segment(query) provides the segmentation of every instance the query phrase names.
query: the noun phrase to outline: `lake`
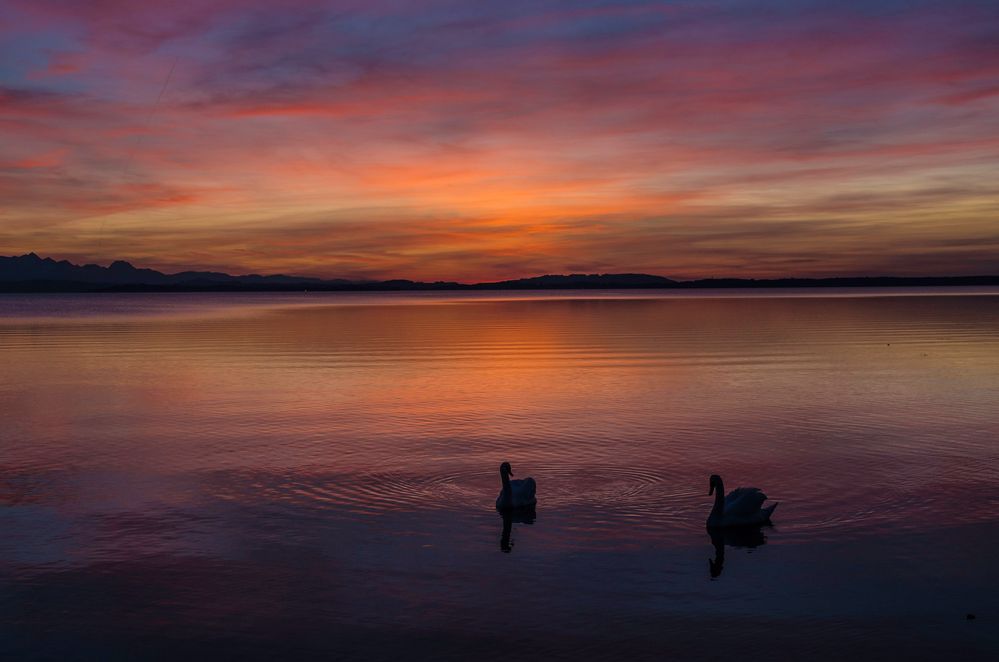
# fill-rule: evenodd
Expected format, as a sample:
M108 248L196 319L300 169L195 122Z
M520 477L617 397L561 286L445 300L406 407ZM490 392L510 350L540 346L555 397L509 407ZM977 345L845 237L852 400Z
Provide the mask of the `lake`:
M446 659L996 659L999 642L999 291L984 289L927 290L631 292L0 295L0 655L6 659L267 658ZM705 529L711 473L721 474L728 488L754 484L779 503L770 528L712 538ZM504 460L539 484L536 517L502 518L494 508Z

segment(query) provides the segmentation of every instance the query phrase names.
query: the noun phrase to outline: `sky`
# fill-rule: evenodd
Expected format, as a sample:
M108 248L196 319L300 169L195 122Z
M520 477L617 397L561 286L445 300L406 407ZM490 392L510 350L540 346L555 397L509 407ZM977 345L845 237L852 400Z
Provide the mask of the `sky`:
M198 269L336 277L482 281L555 273L644 272L679 278L868 275L999 275L999 2L840 0L658 2L446 1L252 1L0 0L0 255L27 253L106 265L116 258L167 271Z

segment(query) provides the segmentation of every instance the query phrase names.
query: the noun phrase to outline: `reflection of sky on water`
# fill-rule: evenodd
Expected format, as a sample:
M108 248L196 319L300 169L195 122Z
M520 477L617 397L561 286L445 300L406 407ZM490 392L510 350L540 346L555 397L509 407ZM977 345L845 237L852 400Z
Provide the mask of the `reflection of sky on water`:
M261 308L225 315L79 321L71 324L5 321L0 330L6 365L0 380L3 468L0 478L0 646L8 656L39 649L57 657L77 650L125 658L152 640L178 655L220 647L262 657L292 643L303 654L343 651L386 660L403 651L438 657L485 656L531 647L554 657L697 653L704 638L736 646L762 631L788 653L833 659L854 653L979 656L999 643L993 624L999 575L990 560L999 541L999 476L994 431L999 425L999 301L993 297L834 299L513 301L434 305ZM755 483L781 504L764 546L726 541L723 571L712 581L706 561L718 553L703 524L709 507L707 476L717 470L731 487ZM539 481L537 521L510 523L511 553L504 553L503 520L493 509L501 458Z
M422 512L357 519L275 516L275 511L221 503L200 524L169 513L153 513L144 521L88 521L98 529L90 540L93 562L68 567L23 565L16 579L10 578L2 604L12 623L41 625L59 613L57 630L64 639L47 643L55 650L99 633L96 650L120 651L141 635L163 637L181 648L188 636L219 645L222 641L274 651L293 637L304 637L309 650L343 651L334 641L321 641L319 631L383 633L378 651L386 655L406 649L397 634L435 638L461 635L471 638L467 651L480 651L481 639L506 639L513 647L544 643L581 651L592 645L636 646L636 639L696 652L694 633L733 645L744 629L774 628L771 639L790 651L809 652L826 637L852 637L862 650L877 651L891 642L902 650L942 651L944 646L973 655L997 641L989 624L969 632L962 616L967 610L988 614L992 598L980 587L995 586L999 576L981 556L999 541L996 526L944 528L931 535L895 534L852 540L785 544L775 532L767 545L751 552L729 547L723 577L711 583L703 563L712 549L707 535L663 536L668 542L657 545L589 546L568 512L547 515L531 525L515 524L515 553L503 555L496 544L502 520L488 510L464 515ZM164 549L149 542L177 536L187 539L187 549ZM345 650L366 650L373 641L363 638ZM717 618L728 624L723 632L711 634ZM546 537L560 537L562 545L546 546ZM825 651L844 650L842 641Z

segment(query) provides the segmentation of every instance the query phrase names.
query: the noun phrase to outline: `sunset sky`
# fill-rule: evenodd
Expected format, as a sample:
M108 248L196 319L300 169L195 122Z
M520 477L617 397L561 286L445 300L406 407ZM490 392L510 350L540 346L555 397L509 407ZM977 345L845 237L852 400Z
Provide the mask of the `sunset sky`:
M0 0L0 255L27 253L105 264L116 258L171 272L189 268L344 277L488 280L567 272L647 272L678 278L999 273L999 1L598 2L500 1L281 1Z

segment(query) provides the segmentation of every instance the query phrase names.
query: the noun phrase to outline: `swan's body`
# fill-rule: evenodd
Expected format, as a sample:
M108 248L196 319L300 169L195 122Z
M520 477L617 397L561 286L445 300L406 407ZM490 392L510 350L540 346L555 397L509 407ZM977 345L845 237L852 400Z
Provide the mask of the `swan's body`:
M726 496L724 492L724 486L720 476L711 475L709 494L715 493L715 502L707 521L707 527L753 526L768 523L774 510L778 504L776 503L762 507L767 498L762 491L754 487L742 487L734 489Z
M530 477L520 480L511 480L510 478L513 474L509 463L504 462L500 468L502 487L496 501L496 508L502 511L509 510L531 508L536 505L536 481Z

